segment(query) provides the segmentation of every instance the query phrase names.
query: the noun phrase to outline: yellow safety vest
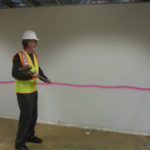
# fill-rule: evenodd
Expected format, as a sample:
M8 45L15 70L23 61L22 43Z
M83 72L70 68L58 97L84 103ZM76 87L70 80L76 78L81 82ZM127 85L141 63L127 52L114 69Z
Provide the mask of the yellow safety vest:
M21 80L15 79L15 85L16 93L24 93L22 94L32 93L36 91L37 91L37 86L38 78L33 78L29 80ZM33 52L34 64L33 63L30 56L29 55L25 50L23 50L21 51L16 52L19 54L20 62L21 60L22 67L27 66L31 65L30 66L32 67L31 71L37 71L35 72L39 73L39 59Z

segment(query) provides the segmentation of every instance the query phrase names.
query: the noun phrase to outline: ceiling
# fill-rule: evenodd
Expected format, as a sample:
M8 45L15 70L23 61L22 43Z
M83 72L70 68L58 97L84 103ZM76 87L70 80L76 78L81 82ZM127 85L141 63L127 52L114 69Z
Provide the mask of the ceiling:
M48 6L52 6L69 5L81 5L85 4L83 5L96 4L102 4L106 3L104 4L113 3L137 3L146 2L150 2L150 0L0 0L0 9L16 8L20 7L18 8L29 7L35 7Z

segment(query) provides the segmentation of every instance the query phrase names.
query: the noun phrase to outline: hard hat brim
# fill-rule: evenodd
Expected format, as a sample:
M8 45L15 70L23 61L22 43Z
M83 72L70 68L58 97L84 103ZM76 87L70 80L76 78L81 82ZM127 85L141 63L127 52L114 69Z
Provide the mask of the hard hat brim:
M36 38L37 41L39 41L39 38Z
M39 41L41 39L37 38L29 39L31 38L22 38L22 40L35 40Z

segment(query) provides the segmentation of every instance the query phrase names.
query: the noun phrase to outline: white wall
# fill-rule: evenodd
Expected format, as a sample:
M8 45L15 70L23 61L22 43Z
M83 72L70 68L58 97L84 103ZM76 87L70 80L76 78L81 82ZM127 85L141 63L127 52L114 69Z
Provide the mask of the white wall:
M81 6L47 7L37 8L10 9L0 10L0 67L1 71L0 76L0 81L12 80L11 73L11 66L12 68L11 58L17 51L22 49L21 44L21 37L24 30L29 29L36 31L40 40L37 51L41 60L41 66L46 74L52 81L61 82L83 84L121 85L131 85L150 88L150 21L149 17L150 11L150 4L117 4L115 5ZM41 86L39 89L39 121L44 122L77 126L112 130L117 131L150 135L150 92L143 92L132 90L108 90L89 88L76 88L56 86ZM14 87L14 85L0 85L0 117L18 118L19 112Z

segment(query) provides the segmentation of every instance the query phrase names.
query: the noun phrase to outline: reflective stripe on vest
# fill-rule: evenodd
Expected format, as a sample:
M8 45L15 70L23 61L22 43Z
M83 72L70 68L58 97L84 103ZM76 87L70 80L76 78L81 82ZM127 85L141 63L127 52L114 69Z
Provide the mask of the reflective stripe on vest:
M29 65L28 64L27 60L24 53L22 51L20 52L22 55L25 66Z

